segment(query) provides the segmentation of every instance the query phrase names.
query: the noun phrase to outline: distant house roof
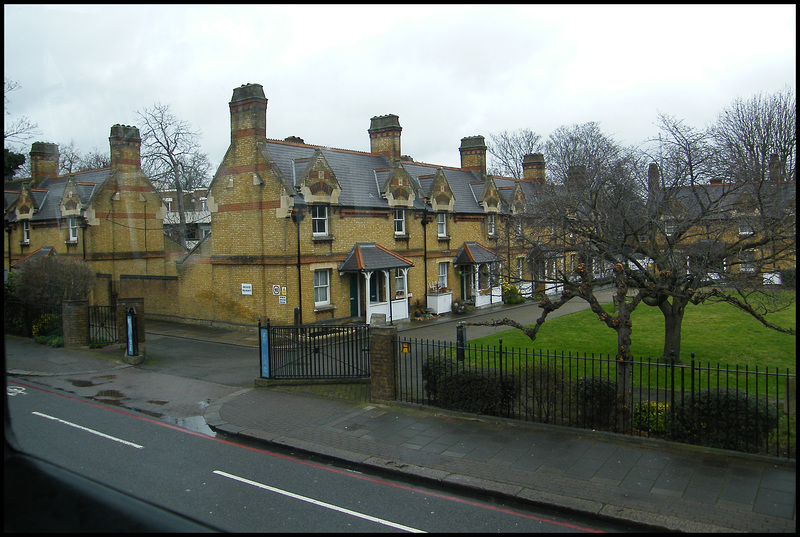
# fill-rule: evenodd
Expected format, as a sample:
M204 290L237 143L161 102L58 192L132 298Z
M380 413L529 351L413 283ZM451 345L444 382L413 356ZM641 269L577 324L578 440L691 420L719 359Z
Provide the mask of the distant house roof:
M502 259L490 250L474 241L468 241L463 244L453 262L454 266L463 265L472 265L502 261Z
M400 268L409 268L413 266L413 263L405 258L375 243L357 243L353 247L339 267L339 272L359 272Z
M26 256L18 260L11 265L13 267L18 267L23 264L33 259L48 257L53 256L57 256L57 252L55 250L52 246L43 246Z

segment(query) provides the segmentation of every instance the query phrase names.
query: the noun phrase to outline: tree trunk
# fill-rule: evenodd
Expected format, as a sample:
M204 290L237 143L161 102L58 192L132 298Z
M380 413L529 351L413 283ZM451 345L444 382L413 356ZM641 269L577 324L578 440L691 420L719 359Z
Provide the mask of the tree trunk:
M632 326L628 306L623 297L621 297L618 319L617 333L618 345L616 360L617 360L617 379L616 431L623 433L629 432L631 425L632 399L632 357L630 353Z
M662 360L668 363L676 363L680 361L681 333L682 322L684 315L687 301L678 299L673 296L672 301L665 300L658 305L664 316L665 322L665 334Z

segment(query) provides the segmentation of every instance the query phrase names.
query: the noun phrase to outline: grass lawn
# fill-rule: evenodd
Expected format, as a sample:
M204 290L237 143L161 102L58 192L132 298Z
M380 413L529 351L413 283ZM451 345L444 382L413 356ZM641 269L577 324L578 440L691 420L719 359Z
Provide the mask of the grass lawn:
M776 366L783 372L796 373L796 336L778 332L765 327L749 315L727 304L702 304L697 306L689 304L686 309L682 327L681 360L685 363L689 362L691 353L695 353L695 360L705 363L763 369L768 366L773 372ZM600 355L613 357L616 353L616 332L598 320L597 315L588 310L560 317L550 317L541 328L536 340L532 341L519 330L514 329L468 341L471 345L487 347L497 346L501 339L504 348L525 349L577 355ZM660 309L639 304L632 316L631 352L635 360L649 361L661 355L664 342L664 319ZM796 307L769 315L767 319L776 324L796 329ZM612 305L608 303L604 308L612 314Z

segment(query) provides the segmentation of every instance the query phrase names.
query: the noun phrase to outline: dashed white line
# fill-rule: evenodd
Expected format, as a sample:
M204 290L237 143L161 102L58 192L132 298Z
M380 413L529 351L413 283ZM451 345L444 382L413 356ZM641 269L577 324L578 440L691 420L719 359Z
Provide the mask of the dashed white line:
M139 449L145 447L128 441L117 438L95 430L58 418L34 411L33 414L45 418L85 431L96 435Z
M374 522L404 531L415 533L426 533L425 531L403 525L340 507L273 487L254 481L218 470L213 470L215 474L263 489L306 502L329 509Z

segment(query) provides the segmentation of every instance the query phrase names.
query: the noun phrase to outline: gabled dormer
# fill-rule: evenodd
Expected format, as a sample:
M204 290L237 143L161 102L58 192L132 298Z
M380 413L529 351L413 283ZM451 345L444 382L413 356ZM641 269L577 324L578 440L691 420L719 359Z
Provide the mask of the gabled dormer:
M15 215L17 220L30 220L38 209L34 196L29 185L25 184L22 188L19 196L15 204Z
M487 176L487 178L483 183L483 189L477 201L482 207L485 213L499 213L501 208L501 200L499 192L492 176Z
M341 186L333 170L320 149L316 149L313 156L308 159L308 163L304 170L298 178L297 186L300 192L303 196L307 204L322 203L326 204L337 205L339 197L341 193Z
M412 177L399 162L391 170L382 187L381 195L387 200L390 207L413 207L416 196Z
M80 215L83 208L83 205L80 198L74 175L70 175L64 190L63 196L59 205L60 211L62 217Z
M519 183L515 183L511 198L510 205L510 210L513 215L524 214L526 205L526 198L522 189Z
M438 168L430 187L428 194L429 202L434 212L452 212L454 204L455 198L452 190L442 168Z

